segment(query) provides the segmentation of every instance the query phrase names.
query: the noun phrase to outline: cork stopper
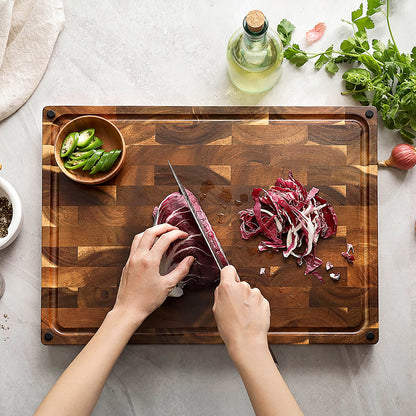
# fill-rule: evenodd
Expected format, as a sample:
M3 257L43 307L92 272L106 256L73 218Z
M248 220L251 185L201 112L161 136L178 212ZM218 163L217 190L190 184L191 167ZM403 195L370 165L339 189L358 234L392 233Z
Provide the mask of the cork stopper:
M257 33L259 32L263 29L265 21L265 17L263 13L261 11L257 10L252 10L247 14L246 19L246 23L249 30L253 33Z

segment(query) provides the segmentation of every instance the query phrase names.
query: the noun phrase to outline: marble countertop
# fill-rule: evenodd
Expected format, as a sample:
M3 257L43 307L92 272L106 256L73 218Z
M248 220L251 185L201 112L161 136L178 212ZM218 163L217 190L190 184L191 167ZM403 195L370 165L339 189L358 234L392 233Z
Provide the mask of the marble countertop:
M285 62L281 80L273 90L260 96L245 95L231 86L225 71L225 50L228 39L250 9L261 8L274 28L284 16L299 27L294 39L302 42L304 32L321 20L329 25L324 37L315 47L319 49L346 36L349 29L340 19L347 16L360 1L342 2L322 0L318 3L302 0L295 2L197 1L123 0L65 0L66 25L59 38L47 70L35 93L21 109L0 124L0 161L4 166L0 174L14 185L22 200L24 220L22 232L14 244L0 252L0 272L6 280L6 293L0 301L0 322L9 330L0 330L0 414L31 415L56 379L81 349L77 346L46 347L40 343L41 162L41 111L46 105L355 105L353 101L340 95L342 85L341 74L331 77L324 71L316 72L310 64L298 70ZM306 415L414 415L416 360L416 255L415 211L416 170L405 172L388 169L379 169L379 254L380 342L374 346L311 345L305 346L275 345L273 349L279 359L281 371ZM147 346L127 346L110 376L93 415L249 415L253 413L242 383L223 346ZM412 0L404 0L392 9L391 22L399 48L408 52L414 45L416 9ZM401 138L379 126L379 159L385 159ZM381 18L373 36L383 39L387 33Z

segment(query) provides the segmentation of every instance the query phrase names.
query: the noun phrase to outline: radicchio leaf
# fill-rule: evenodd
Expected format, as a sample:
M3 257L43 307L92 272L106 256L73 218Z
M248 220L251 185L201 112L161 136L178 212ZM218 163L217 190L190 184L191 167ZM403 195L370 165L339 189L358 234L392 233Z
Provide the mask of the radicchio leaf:
M335 281L339 281L340 279L340 273L330 273L330 278Z
M328 261L326 263L326 270L328 271L332 269L333 267L334 269L334 265Z
M346 252L342 252L341 255L346 259L348 263L353 263L355 259L354 254L353 256L354 250L353 244L347 243L347 250Z
M187 256L191 255L196 258L188 274L178 285L179 289L186 287L192 289L210 285L219 279L220 272L204 239L183 196L178 192L168 195L153 212L154 225L158 224L167 223L171 224L188 233L188 238L177 240L171 244L163 256L160 265L160 271L162 275L168 274ZM205 214L199 204L197 199L191 192L187 190L188 195L199 219L209 238L222 266L225 267L228 263L220 244ZM177 289L171 292L171 296L180 296L183 291Z
M352 254L347 253L349 252L342 252L341 255L346 259L348 263L353 263L355 259L354 255Z

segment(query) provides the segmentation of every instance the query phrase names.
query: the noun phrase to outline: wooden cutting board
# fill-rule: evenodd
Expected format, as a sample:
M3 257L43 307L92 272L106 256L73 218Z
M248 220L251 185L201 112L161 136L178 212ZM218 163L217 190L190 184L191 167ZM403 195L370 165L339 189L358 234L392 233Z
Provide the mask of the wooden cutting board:
M168 158L183 182L199 199L231 263L235 265L242 279L259 288L271 304L270 342L299 344L318 343L376 343L378 338L377 185L377 111L371 107L45 107L43 114L43 137L42 284L42 342L46 344L84 344L89 340L113 305L122 268L126 261L133 236L152 225L152 210L170 193L178 190L168 166ZM286 178L289 170L309 189L313 186L320 188L320 195L332 204L338 216L338 234L326 240L319 240L317 255L325 262L330 260L341 275L340 282L332 281L323 266L319 269L324 277L323 284L313 275L304 276L304 267L298 267L294 258L284 259L281 253L259 253L257 247L260 237L247 241L240 239L238 211L254 206L250 193L253 187L270 187L278 176ZM53 157L53 144L60 128L75 117L88 114L100 115L114 122L122 132L127 144L125 165L116 177L101 186L86 186L71 181L60 172ZM131 339L130 343L221 343L212 312L213 288L196 292L186 292L182 298L170 298L144 322ZM341 254L346 248L346 242L354 245L356 257L354 264L348 264Z

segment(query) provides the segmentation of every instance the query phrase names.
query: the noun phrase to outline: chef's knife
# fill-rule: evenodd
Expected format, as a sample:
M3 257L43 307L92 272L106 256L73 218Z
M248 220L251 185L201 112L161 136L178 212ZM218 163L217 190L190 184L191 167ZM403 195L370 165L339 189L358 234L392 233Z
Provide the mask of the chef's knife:
M170 168L179 188L180 193L184 198L188 206L197 225L212 255L220 271L223 267L215 250L212 246L210 239L209 239L205 230L198 217L194 207L185 189L181 183L172 166L170 162L168 161Z
M172 166L169 160L168 161L170 168L179 188L181 194L184 198L201 233L215 261L220 271L223 268L214 248L212 246L204 228L201 223L197 215L194 207L185 189L181 183ZM278 361L269 345L269 350L272 357L277 367L278 365ZM228 259L227 262L228 264Z

